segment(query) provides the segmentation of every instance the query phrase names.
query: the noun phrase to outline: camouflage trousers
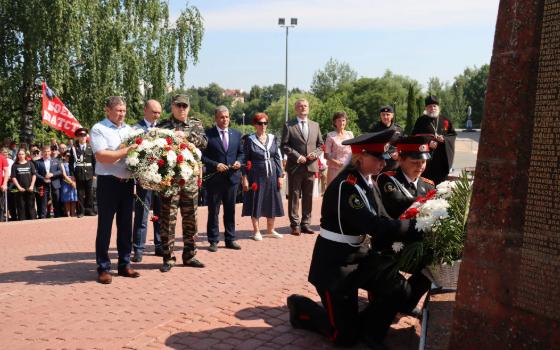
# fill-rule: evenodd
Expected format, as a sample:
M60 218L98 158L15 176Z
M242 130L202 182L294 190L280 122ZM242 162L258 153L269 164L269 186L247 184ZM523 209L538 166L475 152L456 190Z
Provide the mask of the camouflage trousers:
M177 209L180 208L182 220L183 244L184 244L182 258L184 263L196 255L195 238L197 234L197 218L198 192L194 192L180 191L179 193L170 197L162 196L161 200L162 204L159 221L161 229L160 233L161 237L163 252L163 262L174 265L176 259L174 255L175 232L177 217Z

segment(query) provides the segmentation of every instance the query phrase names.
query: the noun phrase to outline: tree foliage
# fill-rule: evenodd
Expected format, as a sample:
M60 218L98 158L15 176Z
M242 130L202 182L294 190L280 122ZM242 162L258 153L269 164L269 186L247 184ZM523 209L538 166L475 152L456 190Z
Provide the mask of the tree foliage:
M40 115L40 81L45 80L84 126L89 126L101 118L105 99L108 95L121 95L126 98L130 117L138 117L142 109L142 101L147 98L163 99L169 84L175 82L175 74L179 73L180 86L184 85L185 77L189 62L196 65L204 31L202 17L197 8L187 5L175 22L170 22L167 2L158 0L133 1L119 0L96 1L82 0L20 1L0 0L0 60L0 87L3 92L0 103L3 112L2 123L7 126L2 136L14 136L19 131L21 141L30 142L34 137L34 131L41 134Z
M311 88L312 93L321 100L325 100L334 94L336 90L340 89L344 85L354 82L357 78L357 74L347 63L339 62L331 57L327 62L324 69L316 71L313 77Z

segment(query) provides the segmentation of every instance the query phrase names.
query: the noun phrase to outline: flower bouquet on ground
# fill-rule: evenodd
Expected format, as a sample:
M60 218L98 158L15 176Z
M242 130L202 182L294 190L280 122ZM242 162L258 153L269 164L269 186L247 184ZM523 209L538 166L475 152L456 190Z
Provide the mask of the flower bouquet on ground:
M152 128L147 131L140 129L133 131L125 142L126 145L137 144L138 147L128 152L126 163L134 178L140 183L143 188L160 192L164 196L168 197L178 193L188 182L197 182L200 170L201 151L184 138L176 135L173 130Z
M455 288L457 280L460 261L466 237L465 228L472 191L472 182L465 171L456 181L445 181L438 185L435 190L428 193L426 197L421 197L406 211L401 215L401 219L416 219L416 229L424 232L422 241L409 243L399 246L396 242L393 249L400 248L399 270L410 272L427 266L430 274L429 278L440 286L451 287ZM439 277L446 277L447 281L438 280Z

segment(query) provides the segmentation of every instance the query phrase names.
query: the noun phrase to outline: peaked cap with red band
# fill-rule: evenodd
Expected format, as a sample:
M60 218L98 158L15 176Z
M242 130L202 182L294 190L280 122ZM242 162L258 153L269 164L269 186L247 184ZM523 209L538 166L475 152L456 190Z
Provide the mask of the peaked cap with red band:
M431 159L429 143L433 140L433 136L429 135L414 135L403 138L397 142L397 148L400 154L404 156L408 156L414 159Z
M380 158L387 159L391 158L388 152L391 141L395 141L395 130L389 129L383 131L374 133L365 133L357 137L342 142L343 145L350 145L353 154L367 153Z

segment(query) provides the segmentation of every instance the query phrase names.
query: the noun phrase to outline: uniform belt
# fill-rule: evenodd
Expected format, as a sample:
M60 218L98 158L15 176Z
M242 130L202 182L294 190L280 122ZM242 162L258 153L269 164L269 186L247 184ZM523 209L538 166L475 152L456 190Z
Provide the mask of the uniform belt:
M92 164L93 163L77 163L76 166L90 166L91 168Z
M327 230L323 228L320 228L320 236L321 236L326 239L329 240L340 243L361 244L365 238L365 235L354 236L352 235L345 235Z

